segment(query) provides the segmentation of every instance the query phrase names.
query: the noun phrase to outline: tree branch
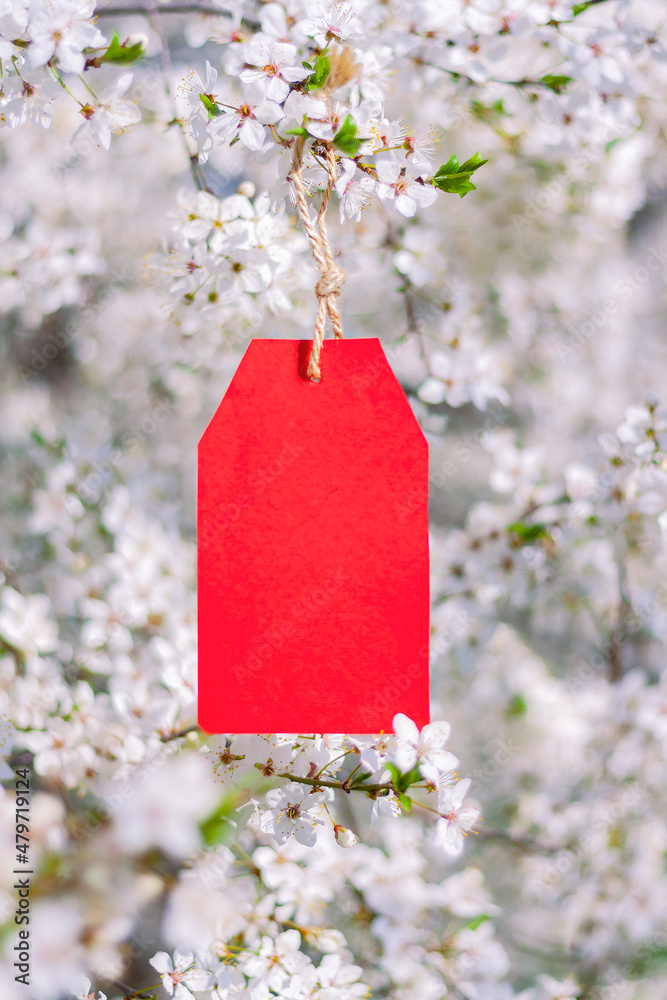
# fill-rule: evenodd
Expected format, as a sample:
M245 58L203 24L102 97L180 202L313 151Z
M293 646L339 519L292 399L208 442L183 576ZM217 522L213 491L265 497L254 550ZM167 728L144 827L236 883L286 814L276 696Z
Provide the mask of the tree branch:
M228 11L198 3L191 4L175 4L159 8L159 15L171 14L184 15L198 13L219 16L229 16ZM95 17L131 15L142 15L149 16L155 12L153 6L129 5L127 6L112 6L96 8Z
M354 791L377 792L386 790L389 791L395 791L392 784L388 783L376 784L372 785L364 784L348 787L342 782L303 777L287 773L275 774L276 778L282 778L316 787L324 787L342 790L347 792Z
M187 736L190 732L199 732L199 726L195 724L186 728L170 734L162 735L160 737L161 742L165 743L173 740Z
M528 848L550 854L555 853L564 848L553 845L546 844L532 837L525 837L514 835L504 830L481 827L475 832L483 840L497 840L518 848Z

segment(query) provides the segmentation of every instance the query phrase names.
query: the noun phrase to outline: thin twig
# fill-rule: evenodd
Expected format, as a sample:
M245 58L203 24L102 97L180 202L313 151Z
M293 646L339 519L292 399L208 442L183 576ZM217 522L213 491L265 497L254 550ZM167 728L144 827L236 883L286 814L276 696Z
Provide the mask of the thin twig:
M179 731L161 736L161 742L165 743L177 739L184 737L193 732L199 732L199 728L197 725L193 725Z
M0 557L0 571L4 576L7 583L10 586L15 590L19 592L21 591L21 587L18 575L10 564Z
M162 9L158 10L156 4L152 4L144 11L147 15L151 24L159 38L161 46L161 62L166 94L169 99L173 100L169 78L172 68L168 43L161 24L159 14L163 13ZM190 154L190 149L181 122L175 119L178 127L189 163L194 183L198 190L208 190L198 168L198 154Z
M173 14L184 15L196 13L220 16L229 16L229 12L221 9L202 4L176 4L160 8L160 14ZM95 12L95 17L106 16L137 15L149 16L155 12L152 6L131 5L127 6L112 6L97 8Z
M481 827L476 831L481 840L497 840L508 844L517 848L528 848L550 854L558 852L562 848L552 844L551 845L541 842L535 838L514 835L504 830Z
M326 787L335 789L344 790L343 786L343 782L320 779L308 778L286 773L276 774L277 778L282 778L316 787ZM355 791L376 792L385 790L390 791L394 791L393 786L389 783L368 785L364 784L353 786L346 790Z
M144 988L140 990L132 991L130 987L118 980L106 980L114 986L122 991L124 996L124 1000L131 1000L131 998L137 998L137 1000L148 1000L148 998L154 995L152 992L148 992L159 988L162 984L161 982L155 985Z
M608 679L611 684L617 684L622 678L624 673L621 652L627 638L626 620L632 610L632 605L628 595L626 583L626 570L623 562L620 558L617 565L619 592L620 598L618 612L617 624L611 633L609 640L608 669Z

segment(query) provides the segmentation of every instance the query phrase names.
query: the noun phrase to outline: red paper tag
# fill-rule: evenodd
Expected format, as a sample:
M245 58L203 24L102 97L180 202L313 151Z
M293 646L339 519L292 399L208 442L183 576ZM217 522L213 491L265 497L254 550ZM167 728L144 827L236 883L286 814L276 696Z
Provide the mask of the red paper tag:
M377 338L324 342L320 383L309 382L305 374L310 345L307 341L253 339L223 400L199 444L198 529L199 723L207 732L330 732L369 733L392 730L393 715L403 711L421 727L429 721L428 645L429 637L428 471L427 443Z

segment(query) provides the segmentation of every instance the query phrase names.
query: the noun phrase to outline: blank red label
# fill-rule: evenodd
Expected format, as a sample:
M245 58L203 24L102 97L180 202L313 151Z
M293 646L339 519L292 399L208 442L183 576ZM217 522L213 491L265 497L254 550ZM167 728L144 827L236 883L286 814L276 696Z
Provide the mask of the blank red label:
M199 444L198 523L199 723L208 732L372 733L391 730L393 715L402 711L422 727L429 719L428 642L429 638L428 445L376 338L325 342L321 356L322 380L316 384L306 379L309 341L252 340L226 394Z

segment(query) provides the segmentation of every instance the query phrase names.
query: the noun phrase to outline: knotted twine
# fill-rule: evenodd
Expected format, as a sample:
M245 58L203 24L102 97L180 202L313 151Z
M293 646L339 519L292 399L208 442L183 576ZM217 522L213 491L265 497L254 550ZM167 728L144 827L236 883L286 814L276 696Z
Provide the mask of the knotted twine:
M336 175L336 156L330 148L326 150L328 181L323 194L316 221L317 229L311 218L302 176L304 145L303 137L297 137L294 146L290 178L294 186L298 213L311 246L311 250L319 271L319 277L315 289L318 305L313 337L313 344L307 370L308 377L313 381L319 381L321 377L319 361L326 330L326 319L328 314L336 339L343 339L342 322L336 299L341 293L347 275L334 261L328 237L325 215L332 196Z

